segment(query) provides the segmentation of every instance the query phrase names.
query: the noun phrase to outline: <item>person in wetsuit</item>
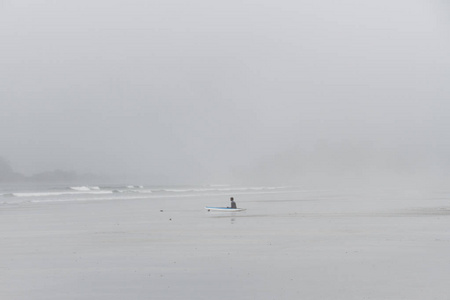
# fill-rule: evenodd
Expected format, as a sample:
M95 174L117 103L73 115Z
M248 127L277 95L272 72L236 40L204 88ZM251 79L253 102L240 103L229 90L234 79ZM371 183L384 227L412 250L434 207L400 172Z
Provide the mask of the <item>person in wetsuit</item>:
M230 198L231 203L231 207L229 208L237 208L236 204L233 197Z

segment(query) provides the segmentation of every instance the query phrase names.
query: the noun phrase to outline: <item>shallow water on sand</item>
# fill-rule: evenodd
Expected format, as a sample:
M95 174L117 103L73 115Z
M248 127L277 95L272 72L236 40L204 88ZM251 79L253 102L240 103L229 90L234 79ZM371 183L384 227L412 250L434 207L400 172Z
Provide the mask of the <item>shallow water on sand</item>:
M401 190L377 191L276 190L235 195L189 195L182 197L113 198L107 201L59 202L7 204L0 207L0 236L3 244L0 250L0 299L7 299L217 299L447 299L450 270L450 262L447 258L450 251L450 202L445 191L422 192ZM238 213L207 212L203 206L227 206L229 196L234 196L238 206L248 209Z

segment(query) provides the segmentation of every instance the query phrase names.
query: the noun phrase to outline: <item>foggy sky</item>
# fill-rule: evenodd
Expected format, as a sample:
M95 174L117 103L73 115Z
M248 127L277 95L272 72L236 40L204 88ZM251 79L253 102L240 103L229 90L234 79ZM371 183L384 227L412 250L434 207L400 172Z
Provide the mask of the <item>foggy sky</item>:
M340 1L232 1L180 0L148 1L89 0L65 1L14 0L0 2L0 155L9 160L16 171L27 174L55 168L112 175L125 180L141 180L147 183L187 183L300 182L312 177L340 176L341 170L358 178L361 173L436 176L450 175L450 6L439 0L371 1L344 0Z

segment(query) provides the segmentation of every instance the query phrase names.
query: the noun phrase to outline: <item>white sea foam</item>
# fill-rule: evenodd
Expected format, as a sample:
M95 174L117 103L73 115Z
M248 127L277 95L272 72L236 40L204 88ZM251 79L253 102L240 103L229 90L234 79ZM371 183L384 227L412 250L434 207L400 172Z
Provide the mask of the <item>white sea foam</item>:
M117 193L137 193L146 194L150 194L153 192L149 189L142 190L130 189L113 189L112 192Z
M142 189L145 187L141 185L127 185L126 188L131 189Z
M82 192L91 191L98 191L102 189L98 186L75 186L73 187L69 187L70 190Z
M136 196L128 195L130 196L113 197L109 196L97 197L86 197L68 198L60 199L62 198L46 199L37 199L29 201L29 202L34 203L47 203L66 202L77 202L98 201L108 201L119 200L123 201L124 200L130 200L143 199L148 198L148 196L140 195L134 195Z
M223 192L231 192L236 191L240 192L245 191L256 191L273 190L277 190L287 188L285 187L230 187L232 186L226 187L215 187L209 186L211 187L191 188L168 188L160 190L159 191L171 192L176 193L197 192L216 192L214 191Z
M113 192L111 191L91 191L89 190L85 192L32 192L16 193L12 193L9 195L16 197L37 197L56 196L72 195L87 194L110 194Z
M89 187L85 186L77 186L73 187L69 187L69 189L77 191L87 191L92 190Z

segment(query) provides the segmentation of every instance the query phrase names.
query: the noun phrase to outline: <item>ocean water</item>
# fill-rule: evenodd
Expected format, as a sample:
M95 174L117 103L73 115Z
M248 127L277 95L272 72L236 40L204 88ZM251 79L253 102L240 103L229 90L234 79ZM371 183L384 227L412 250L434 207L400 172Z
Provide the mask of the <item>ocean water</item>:
M197 197L204 197L220 195L233 195L263 193L270 193L275 191L290 190L296 190L296 187L271 187L257 186L243 187L223 185L193 186L155 186L133 185L76 185L52 184L39 185L33 184L4 184L0 186L0 205L8 205L26 203L67 202L90 201L124 200L137 199L174 198Z
M448 282L450 278L450 210L449 191L445 189L418 190L412 189L309 189L289 186L253 187L219 186L184 186L158 187L134 185L95 186L3 186L0 198L0 236L2 243L0 250L0 299L219 299L448 299ZM203 206L227 206L231 195L245 211L232 213L208 212Z

